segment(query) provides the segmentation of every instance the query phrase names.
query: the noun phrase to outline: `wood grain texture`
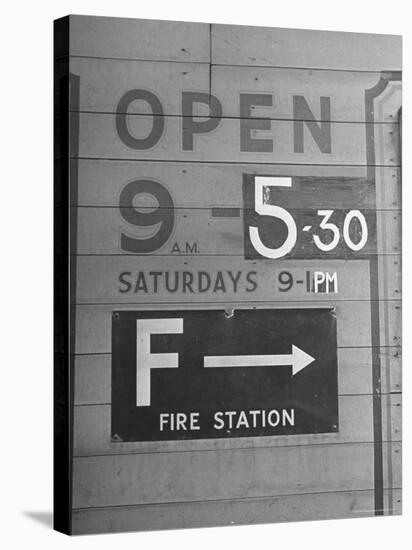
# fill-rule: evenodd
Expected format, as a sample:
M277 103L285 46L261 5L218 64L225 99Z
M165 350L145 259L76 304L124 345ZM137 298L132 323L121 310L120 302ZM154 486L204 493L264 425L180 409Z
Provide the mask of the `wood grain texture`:
M161 453L89 457L79 457L74 460L74 508L152 503L195 501L297 494L330 491L345 491L369 489L373 487L373 443L349 443L340 445L320 445L292 447L238 449L192 452ZM399 478L395 475L393 487L399 487ZM150 473L154 471L159 472L155 477ZM396 444L391 444L392 450Z
M293 121L272 121L272 129L264 132L252 130L251 135L254 139L258 137L273 140L273 152L240 152L240 125L239 120L223 117L218 127L212 132L194 137L194 151L182 150L182 118L164 116L164 132L158 143L149 149L137 150L126 146L119 138L116 132L116 123L114 114L79 113L80 132L78 157L84 158L111 159L143 159L173 161L244 162L261 163L361 165L367 165L365 138L365 128L363 123L331 123L332 139L332 153L322 153L318 146L308 131L304 131L304 153L294 153ZM129 133L136 139L142 139L148 136L152 128L152 115L128 116ZM392 124L383 124L382 137L389 142L397 135L397 126ZM398 161L389 154L382 157L381 164L385 166L396 166ZM74 152L72 156L78 155Z
M159 60L211 62L215 64L266 65L271 66L320 68L346 70L397 70L401 68L401 36L380 35L289 29L225 25L212 25L211 44L209 40L210 25L202 23L191 23L70 15L70 55L81 56Z
M276 522L347 518L354 518L374 515L374 494L372 490L315 493L308 495L290 495L286 496L216 501L208 501L193 503L179 503L106 508L92 508L75 510L73 516L73 529L75 534L85 533L89 534L102 532L113 533L123 531L217 526L270 523ZM401 489L384 491L384 515L401 514Z
M378 231L377 242L377 247L379 252L385 251L387 247L395 253L401 253L402 247L401 241L402 223L402 211L394 211L388 214L384 211L377 210L376 215ZM385 238L381 238L383 230Z
M161 102L164 115L180 115L182 110L182 101L181 94L183 90L192 91L209 91L209 69L207 65L202 63L192 63L158 62L104 59L79 58L73 57L70 61L70 71L80 77L80 94L78 106L71 105L71 109L80 111L103 112L115 113L120 99L128 90L139 89L148 90L155 94ZM145 101L136 101L131 103L128 112L132 114L152 114L148 105ZM208 114L203 110L200 114Z
M70 71L81 78L79 105L71 106L74 110L115 113L120 99L128 90L139 89L149 90L159 98L165 115L182 116L182 91L211 93L221 102L223 116L239 118L240 114L240 94L264 94L272 96L272 106L262 107L252 105L250 116L277 119L307 118L306 113L293 112L293 96L304 96L316 120L320 120L320 97L330 97L332 121L365 122L365 90L373 88L380 79L379 73L370 73L253 67L220 67L194 63L155 62L111 59L80 58L72 57L70 61ZM128 110L128 114L152 114L146 101L136 101L131 103ZM376 112L375 122L393 122L395 113L386 112L381 116ZM209 108L196 102L194 106L194 115L208 115Z
M360 442L372 442L374 437L373 430L373 394L364 395L340 395L339 400L339 433L333 433L301 435L247 437L224 439L185 440L177 441L139 442L120 442L111 440L110 423L111 408L109 404L76 406L74 413L74 456L115 455L135 453L189 451L201 451L238 448L243 449L269 447L278 447L318 445L327 445ZM391 394L384 394L382 398L382 405L386 413L390 415L390 422L384 422L382 441L399 441L401 437L401 409L398 403Z
M387 395L382 401L382 418L385 431L389 435L393 441L402 441L402 393L398 391ZM394 472L390 472L391 476Z
M285 29L227 25L212 25L212 63L233 65L299 67L347 70L367 70L376 71L401 69L401 36L334 32L311 30Z
M394 301L390 307L387 302L379 302L379 311L380 319L379 332L380 342L382 346L402 346L402 303L400 300L395 302Z
M121 191L127 183L139 179L152 179L161 183L168 189L172 196L176 207L195 208L207 205L214 206L243 208L242 188L243 174L286 176L293 176L292 189L298 188L298 193L289 193L288 202L291 208L299 208L304 204L312 204L318 197L313 190L322 182L329 186L333 184L333 193L321 196L321 207L326 208L351 208L355 207L375 208L376 189L373 180L366 180L366 167L342 166L286 165L230 164L175 163L93 160L71 160L73 166L78 161L78 206L117 206ZM399 168L393 167L379 167L381 188L385 191L376 207L383 210L398 210L400 205ZM136 197L136 205L139 205L139 197Z
M79 56L142 59L156 60L209 62L209 25L204 23L190 23L171 21L165 21L72 15L70 15L70 56Z
M303 96L306 100L311 109L315 119L320 120L320 96L329 97L331 104L331 120L335 121L358 122L365 122L365 91L375 86L381 78L379 73L331 71L307 69L273 68L254 66L228 66L212 66L211 80L212 92L222 102L224 116L239 116L239 93L268 94L273 95L273 107L251 107L251 117L287 118L307 118L303 116L293 116L293 96ZM395 105L392 110L384 113L375 113L374 122L393 122L396 114Z

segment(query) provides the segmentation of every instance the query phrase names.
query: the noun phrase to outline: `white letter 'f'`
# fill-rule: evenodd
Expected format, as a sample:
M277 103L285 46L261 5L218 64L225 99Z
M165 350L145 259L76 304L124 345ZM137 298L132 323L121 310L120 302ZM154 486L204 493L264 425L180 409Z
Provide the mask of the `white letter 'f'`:
M183 318L172 318L170 319L145 319L136 321L137 336L136 343L136 406L150 406L151 402L151 393L150 370L156 368L178 368L178 353L169 353L151 354L151 334L169 334L174 333L179 334L183 333Z

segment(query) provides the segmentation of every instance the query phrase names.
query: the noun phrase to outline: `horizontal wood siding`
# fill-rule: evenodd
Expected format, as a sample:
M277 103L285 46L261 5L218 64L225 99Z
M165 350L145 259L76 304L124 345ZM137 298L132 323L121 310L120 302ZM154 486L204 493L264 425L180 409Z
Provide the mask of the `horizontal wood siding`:
M373 361L380 360L382 367L382 393L398 393L401 388L401 354L398 347L375 349L367 348L338 348L338 390L341 395L360 395L373 393L371 365ZM107 404L111 402L111 354L76 355L75 368L75 377L76 387L75 394L75 405L94 405Z
M212 451L217 449L276 447L336 444L359 442L373 442L373 394L365 395L342 395L339 399L339 407L340 421L338 433L250 438L227 439L223 440L215 439L198 441L194 440L185 441L125 443L111 440L110 427L110 404L98 405L84 405L75 407L74 436L74 456L132 454L144 452L162 452L207 450ZM382 435L382 440L387 442L400 441L401 417L400 401L392 399L391 395L385 394L383 398L383 406L391 418L391 422L384 425Z
M170 254L150 259L146 256L83 256L78 258L78 285L79 291L77 299L79 304L166 304L183 304L215 303L221 306L234 302L265 302L296 303L315 302L324 303L363 300L369 300L370 294L367 277L370 273L367 260L360 260L351 265L350 260L332 260L322 263L322 268L325 272L338 274L337 293L308 292L306 284L307 271L312 275L320 266L314 261L290 260L275 269L269 260L246 261L238 257L228 258L224 261L217 255L198 257L187 257ZM400 300L400 281L399 256L393 256L387 260L387 273L388 279L383 300ZM292 292L284 292L279 282L279 274L286 269L295 280L303 280L303 285L296 284ZM189 273L192 281L189 287L183 287L183 273ZM166 286L167 280L164 275L170 275L169 285L176 285L176 291L172 291ZM198 274L208 275L207 286L201 287L205 282ZM220 272L222 283L218 289L216 281ZM211 262L222 263L214 268L210 268ZM155 280L151 274L158 273ZM170 270L170 261L174 264ZM205 288L200 293L198 288Z
M77 111L115 113L124 94L130 90L141 89L149 91L157 96L162 106L162 115L182 116L182 92L212 93L221 104L223 116L237 118L246 116L269 118L275 120L301 118L308 121L307 112L294 112L293 96L303 96L312 110L315 120L320 120L320 97L329 97L331 104L331 120L343 122L365 122L365 90L376 85L380 78L379 72L342 72L305 70L264 67L212 66L210 71L209 65L204 63L188 63L181 64L165 61L159 62L73 57L70 64L71 71L80 77L82 84L78 105L72 105L71 109ZM262 106L252 104L249 115L240 115L240 94L261 94L272 97L272 105ZM147 101L135 101L130 104L127 111L130 115L137 114L151 114L151 109ZM375 118L375 122L393 122L396 111L390 113L386 112ZM194 103L194 115L209 115L209 108L203 104ZM160 110L153 113L159 115Z
M75 346L73 524L75 534L364 516L401 513L401 214L399 128L400 89L391 90L369 110L364 92L386 84L387 72L401 68L401 38L396 36L372 35L79 16L70 16L70 42L68 50L56 43L57 75L69 64L70 72L80 77L79 97L71 105L72 128L79 127L78 143L74 140L71 147L72 213L77 219L77 281ZM202 309L289 308L333 307L337 322L339 429L337 433L130 443L111 440L111 369L112 315L114 311ZM286 194L288 210L319 209L377 211L377 233L368 259L246 260L243 243L244 202L242 188L243 174L293 176L293 193ZM177 221L167 244L151 255L126 255L119 249L119 228L124 226L119 211L119 196L126 183L147 178L161 183L171 193ZM253 294L243 290L220 293L119 292L120 272L165 271L255 271L260 284ZM222 119L213 131L195 136L193 151L184 150L182 140L184 120L182 92L212 93L222 105ZM163 110L152 113L146 101L134 101L128 106L127 128L134 137L147 137L155 117L163 116L164 130L158 143L149 149L136 150L122 143L116 130L116 113L123 93L139 87L159 97ZM294 276L308 268L339 272L339 294L280 293L275 286L279 270L290 270ZM331 152L322 152L308 127L308 110L293 110L293 96L303 96L317 125L323 122L319 98L330 97ZM253 118L270 120L270 130L251 129L251 139L272 139L273 152L240 151L241 128ZM252 106L249 113L240 110L240 93L271 96L268 106ZM198 243L198 254L171 253L173 242ZM296 121L303 121L303 153L297 152L295 144ZM195 120L206 121L210 115L207 104L195 103ZM233 218L212 217L212 208L230 208L239 210ZM376 484L382 483L383 509L376 510ZM133 207L150 208L146 197L138 195ZM382 459L382 479L378 480L377 457ZM57 142L55 168L60 169L61 161ZM314 192L322 185L327 191L314 199ZM56 125L62 116L56 108Z
M229 499L220 501L207 501L192 503L182 503L112 507L87 508L75 510L73 516L73 533L86 533L90 534L104 532L112 533L135 530L157 530L175 528L202 527L267 523L365 517L375 515L374 494L372 490L317 493L258 498ZM402 505L401 489L384 490L384 502L385 510L392 514L400 514Z
M113 311L130 309L137 310L162 310L195 309L199 309L199 304L193 303L189 305L184 302L176 303L168 302L156 305L150 304L140 305L136 303L126 305L114 303L110 305L78 305L77 310L77 323L76 354L111 353L111 316ZM334 306L338 323L338 347L367 347L371 346L370 321L370 301L362 301L328 302L307 301L303 302L294 302L292 307L323 307ZM386 303L387 308L388 324L386 336L381 343L384 346L400 345L401 310L399 301L391 301ZM287 307L287 304L280 302L270 302L266 300L262 303L252 302L223 302L218 304L207 302L201 303L201 309L221 309L268 308Z
M264 132L264 139L271 139L274 143L272 152L256 152L240 151L240 129L242 122L232 118L223 118L216 129L212 133L195 136L193 151L182 150L182 117L164 116L165 131L157 143L150 149L135 150L125 145L118 137L116 131L116 120L114 114L79 113L80 132L78 157L82 158L101 159L125 159L163 161L235 162L299 164L367 165L364 123L351 123L333 122L332 129L335 145L330 153L322 153L316 143L306 131L303 153L294 152L293 121L277 120L272 123L273 128ZM135 137L141 139L147 136L152 128L152 115L128 116L129 132ZM384 138L389 144L397 135L397 125L385 123L382 132ZM381 159L381 164L385 166L398 166L397 160L389 155ZM252 130L252 136L257 137L256 130Z
M210 45L209 40L209 25L202 23L192 23L135 19L70 15L70 56L105 57L119 59L123 58L193 62L208 62Z
M215 216L211 207L191 209L174 209L175 226L173 232L165 244L149 256L145 254L147 259L155 255L178 255L181 248L180 255L189 256L185 249L185 242L197 243L198 256L221 256L244 258L244 210L239 211L236 216L219 219ZM148 229L128 224L122 217L118 208L90 208L85 207L77 209L78 223L78 255L125 255L120 246L120 232L138 238L147 238ZM392 255L400 253L399 237L401 229L401 218L400 211L379 211L380 222L385 225L388 236L381 245L379 253ZM307 209L294 210L289 208L299 227L307 223L320 224L322 217L309 213ZM348 247L346 253L347 260L362 256L375 254L376 238L371 227L367 243L359 254L354 254ZM325 255L328 262L339 256L343 255L339 247ZM346 211L335 209L335 217L344 218ZM365 217L373 218L373 211L361 210ZM144 212L149 212L149 207L139 208ZM329 236L324 237L322 231L318 230L325 241ZM178 249L174 249L174 243L178 243ZM167 218L167 209L162 209ZM130 214L134 210L129 208Z
M373 488L373 443L350 443L339 445L235 449L193 452L157 453L76 458L74 462L74 508L171 502L214 500L247 497L259 497L332 491L364 490ZM394 487L399 487L399 479L394 478ZM399 447L399 443L392 443L391 450Z
M369 70L376 71L401 69L401 37L397 36L323 31L256 27L227 25L212 25L212 63L217 64L296 67L301 68L347 70Z
M313 200L313 191L320 182L333 182L333 194L322 196L322 207L341 208L353 208L353 199L349 199L347 189L349 184L357 205L363 208L374 208L376 189L373 180L368 181L366 167L344 166L337 167L332 166L257 164L221 164L154 162L139 162L119 160L72 160L72 164L78 164L78 175L79 187L78 206L117 206L121 191L126 184L137 179L152 179L161 183L169 189L176 207L194 208L209 206L232 207L243 208L242 183L243 174L282 176L293 176L293 190L298 186L299 193L289 194L290 207L297 208ZM399 167L379 167L380 183L385 192L377 206L380 210L396 210L400 208ZM142 204L136 196L136 206Z

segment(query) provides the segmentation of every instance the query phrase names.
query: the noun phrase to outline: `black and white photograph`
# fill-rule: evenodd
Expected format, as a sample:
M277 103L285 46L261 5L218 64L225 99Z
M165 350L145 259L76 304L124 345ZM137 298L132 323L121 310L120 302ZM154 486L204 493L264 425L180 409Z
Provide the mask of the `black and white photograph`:
M407 380L408 326L408 239L408 163L402 88L408 53L407 8L401 4L302 2L286 5L258 1L250 4L195 3L66 2L8 7L10 28L2 39L5 67L6 155L3 290L6 295L4 369L5 536L9 544L64 548L66 544L160 548L284 546L292 549L405 546L408 511L408 451L408 404L401 401Z

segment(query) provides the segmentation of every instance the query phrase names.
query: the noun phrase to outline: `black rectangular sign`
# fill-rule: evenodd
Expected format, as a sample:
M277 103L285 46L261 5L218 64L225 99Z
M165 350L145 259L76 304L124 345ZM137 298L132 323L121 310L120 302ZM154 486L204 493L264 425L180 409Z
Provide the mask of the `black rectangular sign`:
M338 432L337 350L335 313L331 308L312 309L283 309L239 310L229 313L222 310L172 311L122 311L113 313L112 333L112 441L148 441L263 436Z
M302 178L263 176L243 174L245 259L328 259L355 259L367 258L376 253L376 217L374 199L372 195L373 188L368 180L360 178ZM358 209L361 204L369 207Z

